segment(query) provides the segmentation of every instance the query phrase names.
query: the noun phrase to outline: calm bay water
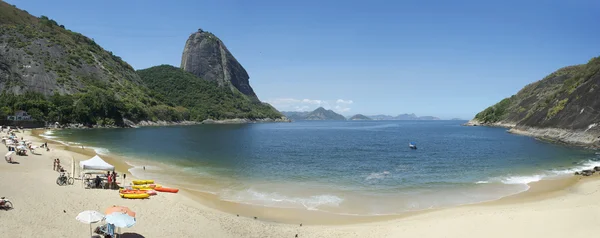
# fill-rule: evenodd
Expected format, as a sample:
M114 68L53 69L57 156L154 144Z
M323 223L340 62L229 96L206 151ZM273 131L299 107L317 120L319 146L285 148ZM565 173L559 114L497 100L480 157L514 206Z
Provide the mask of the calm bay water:
M463 127L461 121L343 121L337 122L309 121L307 122L236 125L207 125L172 127L152 127L133 129L60 130L47 133L47 137L68 143L76 142L95 148L100 153L113 153L128 159L136 167L130 170L137 177L152 179L188 188L217 194L221 199L258 205L328 211L334 213L367 215L390 214L492 200L528 189L527 183L567 175L578 169L600 165L594 152L549 144L527 137L508 134L503 128ZM408 142L416 142L418 150L408 149Z

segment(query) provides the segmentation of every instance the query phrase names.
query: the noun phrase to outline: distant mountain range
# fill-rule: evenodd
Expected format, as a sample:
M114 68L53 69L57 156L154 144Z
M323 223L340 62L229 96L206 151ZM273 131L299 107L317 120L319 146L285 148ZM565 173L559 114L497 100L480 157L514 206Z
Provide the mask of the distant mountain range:
M372 119L364 115L360 114L357 114L353 116L348 119L349 120L372 120Z
M441 120L440 118L432 116L418 116L414 114L401 114L396 116L386 115L380 115L366 116L362 114L357 114L352 116L347 119L343 116L331 110L327 110L322 107L320 107L315 110L310 112L308 111L282 111L281 113L285 115L289 119L293 121L306 120ZM463 120L458 118L454 118L450 120Z
M385 115L378 115L368 116L374 120L440 120L440 118L432 116L418 116L413 113L414 114L401 114L397 116Z
M306 112L284 111L280 112L283 114L289 119L293 121L306 120L346 120L346 119L343 115L338 114L331 110L327 110L322 107L320 107L311 112Z

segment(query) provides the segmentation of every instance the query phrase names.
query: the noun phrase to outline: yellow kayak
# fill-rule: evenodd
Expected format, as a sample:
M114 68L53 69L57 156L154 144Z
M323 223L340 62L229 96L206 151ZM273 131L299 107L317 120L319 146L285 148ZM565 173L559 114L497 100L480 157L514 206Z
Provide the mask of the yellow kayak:
M151 195L147 194L143 194L139 193L141 194L121 194L119 195L123 198L134 199L142 199L147 198Z
M135 185L153 184L154 182L154 180L134 180L131 182Z

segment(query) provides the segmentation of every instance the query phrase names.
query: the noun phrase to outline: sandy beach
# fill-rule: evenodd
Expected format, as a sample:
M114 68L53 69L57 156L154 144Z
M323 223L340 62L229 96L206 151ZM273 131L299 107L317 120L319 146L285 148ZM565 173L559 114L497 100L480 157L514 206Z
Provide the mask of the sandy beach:
M390 217L364 217L335 222L336 216L319 216L314 213L299 213L296 219L289 215L291 211L252 208L219 202L205 195L184 191L177 194L163 193L145 200L130 200L120 198L116 190L84 189L78 179L71 186L58 186L55 181L59 174L52 170L52 160L59 157L64 168L70 170L71 157L78 166L78 161L89 159L94 152L76 147L68 147L48 141L51 151L37 150L42 155L12 156L19 164L0 163L0 195L8 198L14 203L14 209L8 211L0 210L0 234L5 234L9 237L85 237L89 235L89 226L74 220L77 213L86 210L96 210L101 212L113 205L127 206L137 213L137 224L131 228L122 229L122 232L149 237L297 237L368 237L587 237L600 231L600 202L600 182L595 175L590 178L573 177L559 180L544 180L531 185L531 189L523 193L491 202ZM127 170L127 164L107 157L106 161L114 165L121 174ZM34 145L43 144L43 140L32 135L30 130L16 135L34 141ZM7 154L7 148L2 144L0 151L2 155ZM128 173L127 182L133 179Z

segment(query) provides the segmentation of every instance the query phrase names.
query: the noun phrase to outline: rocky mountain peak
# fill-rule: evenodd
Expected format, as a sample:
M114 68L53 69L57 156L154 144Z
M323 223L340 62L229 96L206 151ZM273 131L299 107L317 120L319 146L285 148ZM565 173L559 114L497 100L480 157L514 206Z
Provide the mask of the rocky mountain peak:
M213 34L198 28L198 31L190 35L185 45L182 57L181 68L205 80L214 81L221 87L228 87L232 90L237 90L254 101L259 101L255 93L249 83L249 76L247 72L231 53L220 39Z

